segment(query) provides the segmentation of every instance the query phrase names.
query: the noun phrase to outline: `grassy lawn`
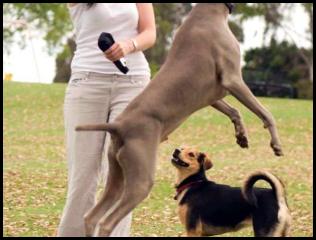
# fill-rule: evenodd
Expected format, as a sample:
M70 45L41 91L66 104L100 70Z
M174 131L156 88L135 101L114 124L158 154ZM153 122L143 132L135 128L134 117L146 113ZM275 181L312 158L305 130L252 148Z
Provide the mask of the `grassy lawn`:
M195 113L179 128L170 136L168 141L160 145L158 155L159 161L157 167L155 185L149 197L136 208L133 214L132 236L181 236L184 232L177 216L176 202L172 199L175 193L173 186L175 181L175 169L170 163L170 157L174 148L183 145L195 146L211 156L214 166L208 173L209 178L221 183L240 186L245 176L256 169L264 169L269 170L281 178L286 186L288 201L293 216L292 231L292 236L313 236L312 227L312 101L265 98L260 98L261 102L271 111L276 120L285 156L281 158L275 157L269 146L269 135L258 118L232 97L227 97L227 101L241 111L248 131L250 148L245 150L235 144L233 125L226 117L211 108L205 108ZM59 223L65 201L67 182L67 172L65 158L63 114L63 104L65 84L54 84L50 85L18 83L4 83L4 155L4 167L3 171L4 185L4 236L53 236ZM253 236L252 229L247 228L239 232L226 234L221 236Z

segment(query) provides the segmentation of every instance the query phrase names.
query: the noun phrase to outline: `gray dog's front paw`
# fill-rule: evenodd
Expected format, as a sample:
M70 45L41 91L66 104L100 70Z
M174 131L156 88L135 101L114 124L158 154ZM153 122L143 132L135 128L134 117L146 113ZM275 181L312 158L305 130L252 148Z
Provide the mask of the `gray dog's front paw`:
M241 133L237 135L236 136L237 141L236 139L236 141L238 145L242 148L248 148L248 140L246 136L247 135L245 135Z
M273 150L275 155L278 156L283 156L284 155L282 150L281 146L277 144L272 144L271 142L270 146L271 146Z

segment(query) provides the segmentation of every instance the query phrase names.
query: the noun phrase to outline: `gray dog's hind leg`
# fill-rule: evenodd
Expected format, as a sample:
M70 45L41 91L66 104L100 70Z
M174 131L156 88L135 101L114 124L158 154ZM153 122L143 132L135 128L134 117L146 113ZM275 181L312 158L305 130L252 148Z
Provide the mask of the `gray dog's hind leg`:
M85 219L86 236L93 236L94 231L97 224L103 215L117 202L123 191L123 179L122 170L118 163L115 155L117 155L113 149L113 145L111 144L108 151L109 173L105 188L103 194L97 203L85 216L84 221Z
M210 105L213 107L224 114L230 118L234 125L235 129L235 134L237 141L236 141L238 145L243 148L248 148L248 143L246 131L240 114L238 110L232 107L227 103L223 100L219 100L214 103L214 104Z
M248 108L260 118L263 122L265 128L268 128L271 136L271 140L270 145L274 151L276 156L281 156L283 155L279 138L278 133L276 127L275 121L272 115L269 111L265 109L252 93L244 82L240 74L236 73L232 74L223 74L223 86L235 97Z
M107 212L104 217L100 220L96 229L96 236L109 236L111 232L123 217L124 217L129 213L143 200L147 197L153 185L154 179L156 151L160 139L152 139L156 137L154 132L152 138L136 139L125 141L123 146L119 152L118 160L123 169L124 181L124 190L123 194L111 212Z

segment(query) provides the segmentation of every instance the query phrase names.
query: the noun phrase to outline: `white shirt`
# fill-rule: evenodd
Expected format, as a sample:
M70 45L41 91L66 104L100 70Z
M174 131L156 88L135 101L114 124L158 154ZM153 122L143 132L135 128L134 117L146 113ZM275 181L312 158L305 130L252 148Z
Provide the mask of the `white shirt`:
M97 3L89 8L86 3L77 3L77 4L69 8L70 14L75 30L76 51L75 51L71 66L72 73L82 71L87 71L108 74L122 74L111 61L107 59L102 51L98 48L98 38L102 32L106 32L111 33L116 42L129 39L135 37L138 33L137 29L139 17L136 3ZM135 52L125 56L126 64L129 69L128 75L145 75L150 76L150 69L147 61L142 51Z

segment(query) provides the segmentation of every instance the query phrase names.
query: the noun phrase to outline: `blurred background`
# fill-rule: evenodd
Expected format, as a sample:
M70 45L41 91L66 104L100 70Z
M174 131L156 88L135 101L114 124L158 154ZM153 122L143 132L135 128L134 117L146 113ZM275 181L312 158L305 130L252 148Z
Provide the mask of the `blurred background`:
M312 98L313 68L313 3L238 3L234 12L229 18L231 28L241 43L244 79L256 96L265 96L299 98ZM3 47L4 53L3 58L4 66L3 79L11 81L36 82L45 83L68 82L70 74L70 64L75 47L74 36L66 4L54 3L3 3ZM188 3L155 3L154 8L157 27L157 41L154 47L145 52L150 64L153 76L164 61L172 40L175 30L188 13L194 4Z

